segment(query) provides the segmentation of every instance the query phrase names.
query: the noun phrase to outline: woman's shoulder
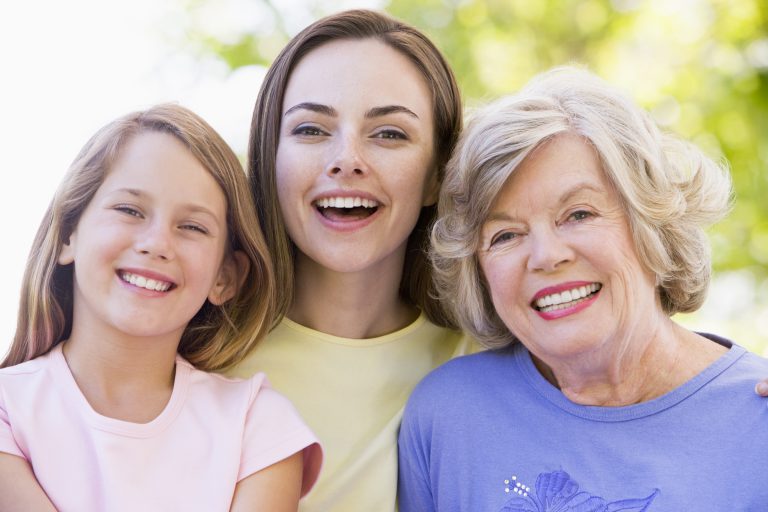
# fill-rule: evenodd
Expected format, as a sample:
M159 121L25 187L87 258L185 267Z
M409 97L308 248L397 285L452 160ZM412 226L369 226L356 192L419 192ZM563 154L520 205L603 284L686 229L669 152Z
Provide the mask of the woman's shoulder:
M432 373L437 378L466 378L466 376L478 372L483 372L493 369L501 369L505 368L522 355L526 353L524 348L519 344L512 344L501 348L493 349L488 349L484 348L471 338L467 338L468 342L473 343L473 350L464 355L454 358L437 368Z
M726 381L731 380L748 380L756 378L763 379L768 371L768 359L723 336L710 333L698 332L699 335L721 346L727 350L724 354L715 361L704 373L710 372L719 375L723 374L727 377Z
M712 365L708 370L715 372L720 378L716 380L721 384L726 386L739 385L752 388L758 380L763 380L768 373L768 358L762 356L738 344L726 340L733 344L729 347L728 352Z
M459 398L471 396L473 390L477 389L481 392L489 386L493 386L499 376L513 378L512 374L518 370L517 359L524 353L521 346L513 345L502 348L483 350L453 358L430 372L416 387L411 396L410 402L428 402L443 398L454 401Z

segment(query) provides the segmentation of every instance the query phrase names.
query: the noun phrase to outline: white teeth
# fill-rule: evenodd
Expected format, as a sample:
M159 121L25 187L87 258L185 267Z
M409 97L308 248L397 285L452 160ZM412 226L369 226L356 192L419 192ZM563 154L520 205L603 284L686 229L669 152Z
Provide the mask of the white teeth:
M127 272L124 272L120 274L121 279L135 286L154 291L166 291L171 287L172 283L147 278Z
M560 308L553 308L556 306L572 302L583 298L595 292L601 288L601 284L594 283L589 285L576 288L558 293L547 295L536 300L536 306L541 309L553 306L552 309L562 309Z
M315 202L316 205L322 208L352 208L356 207L375 208L379 206L378 202L372 199L368 199L359 197L329 197L320 199Z

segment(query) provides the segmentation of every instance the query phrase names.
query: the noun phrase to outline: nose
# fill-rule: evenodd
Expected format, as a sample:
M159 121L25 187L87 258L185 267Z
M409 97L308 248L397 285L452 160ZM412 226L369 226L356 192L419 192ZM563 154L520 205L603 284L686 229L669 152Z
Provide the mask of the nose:
M574 251L562 234L558 232L557 228L539 229L535 234L532 231L529 235L530 245L530 252L527 265L529 271L535 271L548 273L553 272L574 259Z
M137 234L134 244L134 249L140 254L163 260L169 260L174 258L173 237L172 229L167 226L158 219L153 222L147 224L146 228Z
M361 143L358 138L352 135L340 136L332 147L332 151L326 171L331 176L362 176L368 173L368 167L363 156L361 148Z

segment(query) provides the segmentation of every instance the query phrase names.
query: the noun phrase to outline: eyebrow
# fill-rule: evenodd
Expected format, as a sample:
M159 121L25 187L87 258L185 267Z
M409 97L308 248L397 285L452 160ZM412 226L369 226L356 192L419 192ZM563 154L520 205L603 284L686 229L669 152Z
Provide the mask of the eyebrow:
M139 197L140 197L145 194L141 191L142 190L131 188L120 188L122 189L117 189L112 192L115 193L127 193L134 196Z
M602 192L601 188L589 182L579 182L565 191L558 199L558 205L566 202L574 196L586 190L596 192ZM484 223L495 221L512 221L515 219L504 211L500 211L489 214Z
M309 102L302 102L288 109L283 115L283 117L287 116L292 113L299 110L307 110L325 115L332 117L336 117L338 115L336 110L329 106L317 103Z
M399 105L388 105L386 106L376 107L372 108L366 112L365 117L370 119L371 118L379 117L397 113L402 113L408 115L417 119L419 119L418 115L411 110L406 107Z
M338 117L338 112L332 107L327 105L311 102L303 102L289 108L283 115L283 118L299 110L306 110L332 117ZM418 119L418 115L411 110L404 106L398 105L387 105L372 108L365 112L365 118L369 119L393 114L402 113Z

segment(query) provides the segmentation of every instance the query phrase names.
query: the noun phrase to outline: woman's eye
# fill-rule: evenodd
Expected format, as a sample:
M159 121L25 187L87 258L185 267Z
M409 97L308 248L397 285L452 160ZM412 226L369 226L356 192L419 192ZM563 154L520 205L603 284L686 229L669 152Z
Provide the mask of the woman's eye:
M489 246L492 247L499 244L511 241L517 238L519 236L513 232L503 232L494 236L491 240Z
M376 133L374 136L376 138L394 140L406 140L409 138L402 132L397 130L387 129Z
M123 205L114 206L114 210L135 217L141 218L142 216L141 212L137 209L131 206Z
M578 221L584 220L593 216L591 212L584 210L579 210L574 212L569 215L569 220L573 220Z
M315 126L309 125L301 125L297 127L292 131L292 135L307 136L313 137L316 136L321 136L327 133Z

